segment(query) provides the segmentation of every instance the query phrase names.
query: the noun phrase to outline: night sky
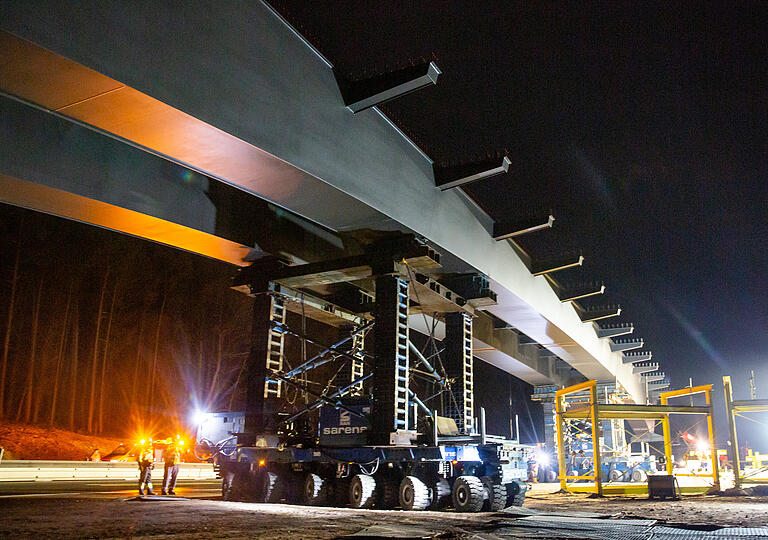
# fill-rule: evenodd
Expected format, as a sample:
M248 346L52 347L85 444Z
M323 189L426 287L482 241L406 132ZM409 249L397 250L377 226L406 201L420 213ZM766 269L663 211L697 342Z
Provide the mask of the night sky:
M624 320L636 323L636 331L672 380L672 388L714 382L718 404L722 402L721 375L734 376L737 398L748 398L748 371L755 368L759 397L768 397L768 304L768 255L764 244L768 233L768 104L768 4L755 2L725 3L671 3L357 2L273 2L342 73L357 77L423 58L434 58L443 72L437 84L382 107L438 163L508 149L513 161L511 173L472 185L468 191L496 220L553 208L556 228L521 241L530 253L541 256L580 250L587 259L582 269L558 277L565 280L604 280L609 290L599 303L621 303Z

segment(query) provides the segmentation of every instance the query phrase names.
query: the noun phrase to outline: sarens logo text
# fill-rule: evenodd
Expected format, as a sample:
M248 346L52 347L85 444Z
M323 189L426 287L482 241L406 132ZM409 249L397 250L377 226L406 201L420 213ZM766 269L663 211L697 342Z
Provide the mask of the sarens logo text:
M361 433L367 430L367 426L347 426L343 427L327 427L323 428L323 434L326 435L349 434L356 434Z
M351 413L345 410L341 410L339 416L339 427L324 427L322 431L324 435L353 434L357 434L362 433L367 430L367 426L351 426Z

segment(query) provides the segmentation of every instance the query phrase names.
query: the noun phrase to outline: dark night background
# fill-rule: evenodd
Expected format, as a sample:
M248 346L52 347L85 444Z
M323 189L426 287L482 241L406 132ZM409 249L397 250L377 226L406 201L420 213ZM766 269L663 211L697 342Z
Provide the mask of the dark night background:
M677 389L688 384L714 383L717 410L722 410L722 374L733 375L737 399L748 398L747 381L751 368L756 374L758 397L768 397L768 305L768 254L764 246L768 225L764 212L768 196L768 46L768 5L762 2L718 3L657 3L363 2L355 1L307 2L275 0L271 3L343 73L353 77L377 73L424 58L434 58L442 71L438 84L384 105L383 109L433 160L448 162L508 149L513 163L511 173L472 185L467 191L495 219L553 209L555 229L523 239L524 248L538 256L581 250L586 258L584 268L561 277L566 280L605 280L608 290L603 301L622 304L622 320L631 321ZM116 240L118 235L2 206L2 295L6 299L12 277L15 244L22 214L34 236L25 236L22 259L25 264L19 294L25 307L18 320L29 322L39 279L44 278L46 298L62 309L71 276L87 290L82 301L94 303L114 246L123 246L116 266L143 296L122 308L126 326L148 309L148 326L157 316L163 290L168 292L176 318L169 320L169 328L201 328L219 313L201 314L193 322L192 307L208 299L242 310L235 293L226 288L231 268L133 239ZM215 349L216 336L202 333L197 341ZM231 384L239 364L234 359L226 372ZM146 343L142 358L152 357L152 340ZM530 434L521 402L521 426ZM721 416L720 441L725 441L725 425ZM764 428L747 436L757 442ZM0 311L6 321L7 300ZM226 352L235 358L242 348ZM168 340L169 347L187 342Z

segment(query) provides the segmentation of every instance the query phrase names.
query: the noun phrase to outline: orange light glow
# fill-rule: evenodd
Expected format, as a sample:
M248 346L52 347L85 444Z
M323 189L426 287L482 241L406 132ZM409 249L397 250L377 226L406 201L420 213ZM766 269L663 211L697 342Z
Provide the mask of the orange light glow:
M260 465L258 466L265 466L266 463L265 460L261 459L263 460L259 460L258 464Z

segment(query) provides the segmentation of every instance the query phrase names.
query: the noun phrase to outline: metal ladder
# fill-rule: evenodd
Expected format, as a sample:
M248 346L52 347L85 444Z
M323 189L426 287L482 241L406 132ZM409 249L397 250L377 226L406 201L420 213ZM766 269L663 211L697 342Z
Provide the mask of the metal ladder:
M473 323L470 315L464 314L462 347L463 357L463 379L462 383L463 399L463 423L464 431L468 434L472 432L474 420L473 393L473 365L472 342Z
M364 375L364 346L365 338L363 332L353 335L351 355L356 359L351 362L350 377L350 382L361 379ZM355 384L349 394L352 396L360 396L363 392L363 383L362 381L357 384Z
M267 373L274 371L282 371L284 354L284 343L285 337L284 333L274 328L272 323L268 332L268 342L266 362ZM285 324L285 318L286 312L284 300L281 296L271 295L270 321L281 325ZM282 381L270 378L267 374L264 387L264 397L281 398Z
M395 383L395 429L408 429L409 404L408 393L409 380L408 317L408 305L409 301L408 284L404 278L397 278L396 309L396 340Z

